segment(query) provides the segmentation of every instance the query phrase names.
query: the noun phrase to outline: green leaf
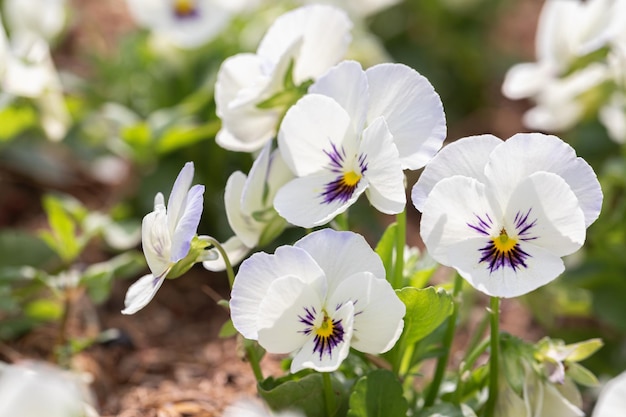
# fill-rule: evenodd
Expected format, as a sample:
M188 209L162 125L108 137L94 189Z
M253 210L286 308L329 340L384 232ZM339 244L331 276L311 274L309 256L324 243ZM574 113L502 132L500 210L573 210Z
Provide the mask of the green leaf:
M88 293L91 299L94 303L99 304L107 300L110 294L113 279L118 278L125 278L135 276L145 268L145 261L142 255L138 252L128 252L119 255L106 261L89 266L82 275L81 279L81 283L85 285Z
M67 263L72 262L79 254L81 250L78 237L76 235L76 225L74 221L65 209L60 199L50 195L43 196L43 203L44 209L47 215L50 228L50 232L46 231L40 232L40 236L58 255L61 259Z
M396 233L397 227L397 223L391 223L387 228L381 237L375 249L375 251L380 257L383 262L385 268L387 281L390 281L393 273L393 255L395 247Z
M54 321L60 319L62 312L62 305L58 300L40 299L29 303L25 307L24 312L27 317L35 320L46 321Z
M35 125L37 118L34 108L27 106L8 106L0 110L0 141L6 141Z
M221 125L219 121L215 121L199 126L192 126L176 125L170 128L162 135L157 143L157 152L161 154L169 153L182 148L188 147L198 142L209 139L214 138Z
M276 410L297 409L301 410L307 417L327 417L326 413L322 374L318 373L312 373L298 379L296 375L289 375L288 377L281 379L268 378L260 383L258 387L258 393L272 409ZM332 383L333 389L337 396L338 411L334 415L339 416L345 413L340 412L342 408L346 406L346 395L345 388L337 379L332 378Z
M234 326L232 322L232 320L228 319L222 326L218 334L219 339L220 338L228 338L236 335L237 331Z
M49 262L55 255L48 246L38 238L18 230L10 230L8 229L0 232L0 264L3 267L21 267L24 265L29 265L33 267L40 267Z
M568 362L579 362L586 359L592 355L604 345L603 341L598 338L594 338L585 341L567 345L562 349L567 350L571 350L571 354L570 352L565 359Z
M362 378L356 383L349 400L350 410L349 408L348 417L406 417L408 406L407 402L403 395L402 385L395 375L389 371L380 369L372 371Z
M396 291L399 297L406 307L406 314L404 318L404 329L402 337L405 345L410 345L416 343L430 334L452 313L454 303L451 295L443 290L437 290L433 287L422 289L409 287Z

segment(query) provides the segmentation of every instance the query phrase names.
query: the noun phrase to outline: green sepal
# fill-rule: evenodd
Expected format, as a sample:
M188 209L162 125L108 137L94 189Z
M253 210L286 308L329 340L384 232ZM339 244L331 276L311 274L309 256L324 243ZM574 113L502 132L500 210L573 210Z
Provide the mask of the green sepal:
M201 259L205 250L211 246L209 242L199 239L197 235L192 240L188 254L181 260L176 263L170 270L166 277L168 279L174 279L179 277L186 273L191 267Z

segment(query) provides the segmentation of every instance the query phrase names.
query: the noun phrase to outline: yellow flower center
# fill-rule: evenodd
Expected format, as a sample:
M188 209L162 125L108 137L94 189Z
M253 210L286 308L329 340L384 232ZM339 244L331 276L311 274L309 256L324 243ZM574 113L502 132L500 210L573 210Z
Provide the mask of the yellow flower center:
M331 318L325 313L324 312L324 317L322 322L320 326L315 329L315 334L322 338L326 338L330 337L333 333L334 331L334 327L335 327Z
M193 15L196 10L195 0L174 0L174 12L176 15L181 17Z
M352 187L356 186L362 177L362 175L357 173L354 171L348 171L350 172L345 172L343 175L343 183L348 186Z
M510 238L503 227L499 236L492 239L495 247L498 251L502 253L506 253L510 252L514 248L517 243L517 239Z

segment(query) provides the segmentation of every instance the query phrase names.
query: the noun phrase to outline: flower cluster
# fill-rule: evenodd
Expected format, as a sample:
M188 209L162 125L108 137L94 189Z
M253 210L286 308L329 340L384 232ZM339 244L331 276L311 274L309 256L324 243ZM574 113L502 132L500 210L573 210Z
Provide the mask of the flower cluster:
M537 104L525 114L524 121L529 128L551 131L559 131L569 129L582 119L597 112L612 138L622 144L626 139L626 116L625 107L626 77L623 70L626 59L626 6L623 1L604 0L576 1L548 0L543 7L536 34L536 48L537 62L519 64L512 67L507 74L502 87L503 94L512 99L531 98Z

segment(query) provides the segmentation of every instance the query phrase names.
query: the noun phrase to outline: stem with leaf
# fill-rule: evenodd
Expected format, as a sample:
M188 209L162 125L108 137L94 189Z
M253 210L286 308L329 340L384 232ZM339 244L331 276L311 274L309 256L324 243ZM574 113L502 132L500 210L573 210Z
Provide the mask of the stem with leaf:
M490 330L490 348L489 371L489 396L486 404L484 416L487 417L494 417L495 406L496 404L498 392L499 355L499 327L500 299L497 297L491 297L490 306L491 329Z
M402 287L404 280L403 274L404 268L404 250L406 242L406 208L402 212L396 215L396 222L395 261L393 278L391 283L393 288L397 289Z
M332 385L331 374L328 372L322 372L323 382L323 386L324 392L327 417L333 417L336 406L335 399L335 394Z

